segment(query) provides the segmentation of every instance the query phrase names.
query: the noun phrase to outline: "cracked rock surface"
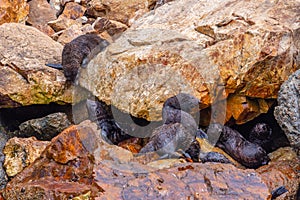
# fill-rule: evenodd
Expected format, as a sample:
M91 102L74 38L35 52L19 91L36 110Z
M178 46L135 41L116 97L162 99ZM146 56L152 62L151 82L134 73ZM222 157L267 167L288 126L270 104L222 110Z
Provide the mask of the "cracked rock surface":
M45 63L61 63L61 54L63 46L60 44L54 41L49 37L35 28L16 23L8 23L0 26L0 78L0 108L5 108L35 104L48 104L52 102L59 103L70 103L72 99L72 94L71 89L66 87L65 82L65 78L62 72L45 66Z

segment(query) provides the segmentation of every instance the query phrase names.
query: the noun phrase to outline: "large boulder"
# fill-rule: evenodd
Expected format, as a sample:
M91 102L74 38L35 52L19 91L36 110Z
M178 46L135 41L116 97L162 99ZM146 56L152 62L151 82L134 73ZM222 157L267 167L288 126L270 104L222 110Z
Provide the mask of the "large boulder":
M285 133L291 145L298 153L300 156L300 70L298 70L291 75L287 81L282 84L278 96L278 105L274 111L274 115L278 123L281 127Z
M62 71L50 68L44 65L47 63L61 63L61 54L63 46L60 44L54 41L49 37L35 28L16 23L8 23L0 26L0 53L0 75L1 79L0 84L0 108L7 107L14 107L23 105L40 104L47 104L52 102L59 103L70 103L72 100L72 92L71 87L67 87L65 83L66 80L62 72Z
M135 116L141 117L151 120L160 120L162 103L169 97L181 91L192 93L201 100L204 108L213 105L217 105L212 110L218 111L215 121L222 122L233 117L237 123L243 123L252 119L262 113L267 112L276 96L280 86L292 72L299 68L300 26L297 21L300 5L298 0L272 2L263 0L255 1L214 0L205 2L196 0L178 0L164 5L140 18L114 43L92 60L86 69L82 70L80 84L92 92L101 100ZM227 98L231 98L227 102L227 111L224 103L218 103Z
M270 194L266 185L255 171L251 169L244 170L235 168L232 164L210 163L187 163L177 164L167 169L157 169L137 162L131 152L114 145L110 145L104 142L100 137L99 131L95 125L89 121L85 121L80 124L69 127L51 141L39 158L12 179L8 184L4 191L4 197L11 200L18 199L82 199L116 199L173 199L179 197L183 199L191 198L196 199L200 198L217 199L229 198L230 199L247 199L252 198L263 199L267 199Z

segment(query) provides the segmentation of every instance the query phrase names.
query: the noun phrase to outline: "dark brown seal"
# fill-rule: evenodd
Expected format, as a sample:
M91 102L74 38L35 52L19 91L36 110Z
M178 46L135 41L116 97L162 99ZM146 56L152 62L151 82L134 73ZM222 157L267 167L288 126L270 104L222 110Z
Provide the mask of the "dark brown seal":
M86 103L89 116L90 120L96 122L99 128L101 128L101 132L102 136L108 143L117 144L127 139L133 138L123 130L120 127L114 119L112 114L111 107L105 103L101 101L96 101L88 99Z
M175 153L179 150L186 151L194 140L196 133L197 129L197 125L191 113L199 110L200 104L200 100L189 94L183 93L179 93L178 95L171 97L165 101L163 106L162 115L164 124L154 130L149 142L141 149L140 153L146 153L155 151L164 158L166 156L171 157L180 155Z
M53 68L59 69L63 68L64 74L68 82L69 81L74 82L78 73L79 68L82 67L86 67L86 66L91 59L100 52L104 50L109 44L108 42L97 35L95 34L86 34L77 37L70 42L65 45L62 52L62 63L61 65L51 64L45 64Z
M212 124L214 130L221 130L221 134L219 139L216 145L230 155L230 156L243 165L250 168L256 168L262 165L263 165L267 164L270 159L267 155L266 151L260 146L256 144L250 142L245 139L239 132L228 127L220 124Z

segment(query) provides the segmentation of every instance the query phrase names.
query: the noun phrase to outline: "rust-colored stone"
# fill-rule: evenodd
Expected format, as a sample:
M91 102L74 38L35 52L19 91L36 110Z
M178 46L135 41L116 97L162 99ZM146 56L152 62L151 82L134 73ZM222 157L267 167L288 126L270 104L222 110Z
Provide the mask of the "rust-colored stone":
M88 197L92 199L167 199L181 198L183 199L194 198L203 198L214 199L218 198L239 199L247 199L252 198L263 199L267 199L269 195L268 188L254 170L247 170L239 169L230 164L210 163L179 163L182 161L175 159L172 161L165 160L165 162L158 161L149 163L149 166L139 163L132 155L132 153L114 145L109 145L102 140L97 129L97 126L89 121L85 121L80 124L69 127L52 140L40 157L33 163L12 179L8 184L3 193L5 198L10 200L41 199L56 199L81 198Z
M11 180L5 189L4 195L6 199L67 199L86 194L90 191L92 199L96 196L98 192L103 191L101 187L97 186L93 180L93 174L94 158L92 154L96 147L96 142L93 138L93 134L95 134L90 127L75 126L71 126L56 137L52 139L51 143L36 161Z
M12 0L14 1L8 0L1 0L0 3L0 25L4 23L15 22L25 22L25 20L29 12L29 5L28 5L26 0Z
M64 10L62 14L64 16L71 19L76 20L78 18L82 17L84 15L86 8L82 6L77 3L73 2L70 2L65 5Z
M270 154L271 162L267 165L261 167L256 170L261 176L263 181L265 182L271 192L272 191L281 186L283 186L289 191L276 199L280 200L289 199L296 199L296 193L298 189L300 180L300 176L299 172L300 168L300 161L295 152L289 147L284 147L286 148L281 148L274 152Z
M168 169L159 170L148 173L136 173L135 171L129 172L110 168L110 166L101 164L96 167L95 170L97 184L102 187L105 191L97 200L108 199L183 199L254 199L268 199L269 195L268 189L254 170L245 170L237 169L233 166L229 164L209 163L202 164L196 163L189 164L185 163L183 164L178 164Z

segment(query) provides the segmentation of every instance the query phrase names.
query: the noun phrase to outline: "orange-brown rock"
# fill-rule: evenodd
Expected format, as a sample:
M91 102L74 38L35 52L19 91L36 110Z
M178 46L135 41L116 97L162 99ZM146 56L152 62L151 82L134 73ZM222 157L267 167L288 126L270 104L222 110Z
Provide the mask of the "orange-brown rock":
M64 16L71 19L76 20L78 18L82 17L84 15L86 8L80 5L75 2L70 2L65 5L64 10L62 14L62 16Z
M3 152L5 155L4 165L3 165L8 176L12 177L13 176L14 176L20 172L26 167L35 161L45 149L49 142L47 141L38 141L35 137L25 138L20 138L14 137L7 142L3 150Z
M48 0L33 0L28 3L30 7L28 18L26 21L29 24L43 32L50 36L55 33L53 29L47 24L48 22L56 19L56 10L53 9L47 1Z
M0 5L0 25L4 23L15 22L25 22L27 16L29 12L29 5L28 5L26 0L12 0L14 1L8 0L1 0Z
M96 185L93 179L94 156L91 154L94 150L96 142L93 138L93 133L91 128L87 127L71 126L71 127L62 132L60 135L52 139L51 143L36 161L11 180L5 189L4 195L6 199L67 199L86 194L91 191L91 197L95 197L98 192L103 191L100 187Z
M267 199L270 194L267 187L255 171L250 169L246 170L238 169L231 164L209 163L190 163L168 162L164 165L170 167L167 169L157 169L158 164L151 164L157 166L153 168L134 161L134 158L130 152L119 147L105 143L101 138L95 124L89 121L85 121L80 124L72 126L65 130L51 141L39 158L10 181L4 191L4 197L11 200L18 199L65 199L79 197L83 198L86 197L93 199L148 199L201 198L216 199L220 198L237 199L247 199L252 198L263 199Z
M129 25L133 22L132 21L149 11L148 7L147 6L147 1L143 0L100 0L102 1L96 0L92 0L88 3L87 10L87 14L96 18L99 17L104 17L108 19L118 21L124 24Z
M10 107L23 105L42 104L48 104L51 102L59 103L60 104L72 102L72 89L64 84L66 80L62 71L50 68L45 65L47 63L61 63L61 54L63 46L60 44L54 41L49 37L35 28L18 23L7 23L0 26L0 37L2 38L0 41L0 49L1 53L0 58L0 75L1 79L0 86L0 103L1 107Z
M207 163L203 164L197 163L185 163L183 164L178 164L168 169L162 169L148 173L144 172L139 173L135 171L130 172L125 170L113 169L108 165L102 164L98 165L95 169L95 179L98 185L106 191L97 198L97 200L108 199L195 199L269 199L269 194L268 189L259 176L252 170L245 170L237 169L233 166L228 164L212 163Z
M300 180L300 173L299 175L300 167L300 161L293 149L289 147L284 147L286 148L281 148L270 154L271 162L267 165L261 167L256 170L261 176L263 180L269 188L270 192L279 187L284 186L288 191L275 199L281 200L288 199L296 199L296 194L299 186Z
M267 3L263 0L255 1L236 1L232 0L218 1L177 0L164 5L138 19L118 40L97 56L82 73L80 84L89 90L101 100L135 116L145 113L145 118L151 121L161 119L161 114L162 103L168 98L180 92L188 92L201 99L204 108L211 105L215 106L213 116L220 113L228 116L217 120L222 123L231 117L243 124L269 109L268 99L276 99L280 85L300 66L299 50L300 26L297 20L300 5L298 0L286 1L282 0ZM244 98L239 100L228 100L228 114L224 105L218 104L228 97L235 99ZM105 14L106 8L103 2L101 9Z

